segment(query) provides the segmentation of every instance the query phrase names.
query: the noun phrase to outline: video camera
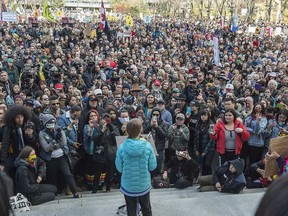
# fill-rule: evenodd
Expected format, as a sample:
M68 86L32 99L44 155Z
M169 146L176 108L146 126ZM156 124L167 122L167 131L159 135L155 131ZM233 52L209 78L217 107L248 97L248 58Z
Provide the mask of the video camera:
M81 66L82 68L82 64L76 61L73 61L71 64L71 66L76 68L77 71Z
M24 65L22 77L23 83L22 85L25 90L25 87L29 85L32 79L35 79L35 75L34 68L27 64L25 65Z
M57 67L56 66L52 66L54 67L51 67L49 71L50 73L50 77L53 83L58 83L60 79L61 75L61 74Z
M89 62L88 60L87 67L87 72L90 73L94 72L95 70L95 62L91 60Z

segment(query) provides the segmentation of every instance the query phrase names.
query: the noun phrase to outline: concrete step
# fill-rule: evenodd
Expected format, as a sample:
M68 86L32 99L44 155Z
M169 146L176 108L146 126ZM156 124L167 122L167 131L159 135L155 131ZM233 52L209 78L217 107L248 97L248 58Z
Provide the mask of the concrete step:
M197 185L183 190L173 188L167 189L159 189L151 191L151 203L153 211L153 215L159 216L166 215L164 216L207 215L233 215L231 216L253 215L257 206L265 191L265 189L244 189L244 191L237 195L231 194L225 194L217 192L207 192L203 193L197 192ZM37 206L32 206L30 212L26 212L16 215L31 216L61 216L74 215L89 216L96 215L105 216L116 215L117 208L125 203L124 196L118 191L114 191L116 192L91 194L87 192L81 193L82 198L78 199L74 199L68 196L57 197L57 200Z

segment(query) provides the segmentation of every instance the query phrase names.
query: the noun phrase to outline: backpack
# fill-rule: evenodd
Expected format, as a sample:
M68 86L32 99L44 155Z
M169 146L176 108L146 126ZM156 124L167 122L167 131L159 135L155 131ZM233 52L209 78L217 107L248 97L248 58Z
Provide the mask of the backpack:
M162 177L163 176L158 176L153 178L153 182L152 184L154 189L156 189L169 188L170 186L170 184L169 179L164 180Z

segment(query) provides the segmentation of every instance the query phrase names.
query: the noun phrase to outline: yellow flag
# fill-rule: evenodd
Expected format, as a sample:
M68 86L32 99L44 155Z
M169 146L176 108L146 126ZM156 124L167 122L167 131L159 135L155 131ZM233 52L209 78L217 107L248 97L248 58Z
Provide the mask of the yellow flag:
M131 26L133 26L133 20L131 16L130 15L126 15L126 25Z
M55 19L50 10L50 7L48 5L46 0L44 0L43 7L43 15L42 13L43 17L44 17L48 20L52 22L55 22Z
M38 72L40 80L41 80L45 81L45 77L43 71L42 71L44 64L40 63L40 65L39 72Z

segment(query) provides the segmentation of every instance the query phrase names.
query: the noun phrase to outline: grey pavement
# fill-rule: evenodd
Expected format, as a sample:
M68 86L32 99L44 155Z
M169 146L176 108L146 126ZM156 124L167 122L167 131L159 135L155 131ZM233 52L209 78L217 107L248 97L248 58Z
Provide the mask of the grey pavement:
M151 200L153 215L156 216L207 216L250 216L254 215L256 209L266 189L244 189L244 191L239 194L227 194L216 192L197 192L197 185L186 189L181 190L172 188L168 189L153 189L151 192ZM56 200L37 206L32 206L30 212L22 212L15 215L20 216L72 216L76 215L87 216L116 216L117 208L125 203L123 195L117 190L114 190L109 193L101 193L93 194L86 192L80 193L83 197L79 199L74 199L70 196L61 196L56 198Z

